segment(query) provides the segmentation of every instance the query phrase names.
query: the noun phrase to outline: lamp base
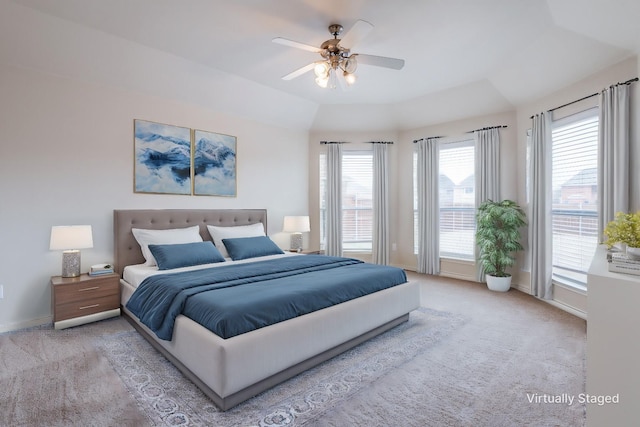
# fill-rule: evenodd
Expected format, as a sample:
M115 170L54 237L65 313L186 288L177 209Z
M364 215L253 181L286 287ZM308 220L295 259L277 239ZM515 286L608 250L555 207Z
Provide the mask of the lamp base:
M81 264L81 256L79 250L69 250L63 251L62 266L62 277L76 277L80 276Z
M301 232L295 232L291 234L290 241L290 251L294 252L298 252L302 251L303 247L303 237Z

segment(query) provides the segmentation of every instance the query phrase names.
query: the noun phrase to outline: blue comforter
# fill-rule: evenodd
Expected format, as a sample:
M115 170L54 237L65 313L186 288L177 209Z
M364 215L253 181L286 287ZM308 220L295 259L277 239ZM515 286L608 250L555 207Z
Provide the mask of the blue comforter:
M127 308L162 339L171 341L176 317L183 314L225 339L334 305L407 282L405 272L399 268L365 263L355 259L314 255L285 257L276 259L176 273L150 276L141 283L127 304Z

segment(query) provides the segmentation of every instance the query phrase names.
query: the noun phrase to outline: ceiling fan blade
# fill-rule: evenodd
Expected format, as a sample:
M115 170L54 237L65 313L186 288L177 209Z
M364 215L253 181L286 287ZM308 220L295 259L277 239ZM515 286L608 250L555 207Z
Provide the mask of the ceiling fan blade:
M345 33L340 42L341 46L348 49L352 49L356 45L369 34L369 32L373 29L373 25L366 21L358 20L350 30Z
M355 54L351 56L357 55L356 58L358 64L363 64L399 70L403 68L405 61L401 59L371 55L363 54Z
M307 72L312 70L315 66L316 64L315 62L304 66L282 77L282 80L291 80Z
M322 50L320 48L305 44L293 41L285 38L277 37L272 40L272 42L283 45L300 49L316 53L318 53Z

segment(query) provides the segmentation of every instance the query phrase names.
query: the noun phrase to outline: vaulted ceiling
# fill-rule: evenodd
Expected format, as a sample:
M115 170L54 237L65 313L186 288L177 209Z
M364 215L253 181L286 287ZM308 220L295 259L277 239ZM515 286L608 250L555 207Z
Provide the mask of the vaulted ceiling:
M374 128L399 129L417 127L464 117L503 111L544 96L640 52L640 1L632 0L365 0L2 0L2 8L14 15L3 23L16 26L11 34L27 49L39 43L51 45L46 50L77 65L80 55L99 63L103 77L115 80L123 71L149 67L149 50L163 54L164 69L155 70L170 74L175 93L195 92L184 97L206 104L206 96L196 94L199 85L206 95L207 78L224 84L256 108L287 109L281 113L265 113L266 120L309 129L358 130ZM355 52L405 59L405 67L399 71L360 64L357 83L347 90L318 88L312 71L288 82L280 77L319 58L318 54L272 43L277 36L316 46L331 37L326 26L339 22L347 31L359 19L373 24L373 30L351 50ZM26 39L27 32L15 24L16 16L35 22L61 37L55 44L43 27L41 40ZM139 85L151 92L153 83L166 88L169 78L149 77ZM33 60L5 45L0 46L25 61ZM132 50L128 54L118 47L126 43L148 53ZM138 83L128 74L121 77L132 88ZM229 101L229 108L243 109L238 101ZM173 68L165 66L168 57L175 58ZM59 28L68 28L69 34L63 37Z

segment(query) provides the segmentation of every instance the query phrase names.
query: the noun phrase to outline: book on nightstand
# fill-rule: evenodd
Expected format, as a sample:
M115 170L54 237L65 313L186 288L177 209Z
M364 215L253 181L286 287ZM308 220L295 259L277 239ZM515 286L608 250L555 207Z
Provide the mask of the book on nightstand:
M95 264L97 265L92 265L88 274L91 276L95 276L114 273L113 265L109 264Z
M629 258L626 254L620 253L613 253L610 260L608 264L608 270L612 272L616 272L635 275L640 275L640 260Z

